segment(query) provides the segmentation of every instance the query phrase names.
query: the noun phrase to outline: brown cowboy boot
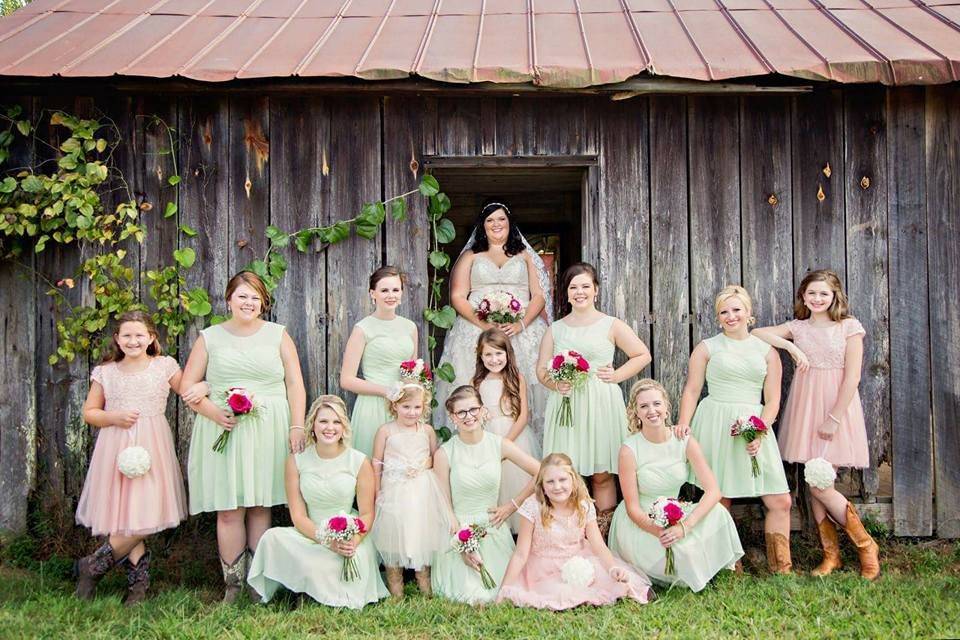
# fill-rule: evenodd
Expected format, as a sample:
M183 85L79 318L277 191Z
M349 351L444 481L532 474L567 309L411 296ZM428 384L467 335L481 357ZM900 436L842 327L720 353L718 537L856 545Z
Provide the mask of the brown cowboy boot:
M771 573L782 574L790 574L792 566L789 539L781 533L765 532L765 536L768 565Z
M403 574L403 569L400 567L386 567L386 580L388 590L393 597L398 598L403 598L404 593Z
M225 590L222 602L225 604L233 604L243 591L247 573L249 556L246 549L235 558L233 562L228 564L221 557L220 559L225 585Z
M846 523L844 527L847 534L857 549L860 565L860 575L869 580L874 580L880 575L879 548L877 544L864 527L854 506L848 501L846 511Z
M144 553L135 565L126 557L122 563L126 571L128 587L128 591L123 603L126 606L133 606L145 600L150 583L149 570L151 557L149 551Z
M432 596L431 573L431 569L429 566L425 566L420 570L415 572L416 581L419 589L422 594L428 597Z
M86 600L92 599L96 585L103 576L113 567L116 562L113 555L113 549L108 540L91 554L80 559L74 564L74 570L78 579L75 593L77 597Z
M603 539L606 543L608 540L609 532L612 522L612 520L615 509L608 509L597 512L597 524Z
M827 516L817 524L823 552L823 559L819 566L814 569L810 572L811 576L821 577L829 574L838 569L842 566L837 530L833 522Z

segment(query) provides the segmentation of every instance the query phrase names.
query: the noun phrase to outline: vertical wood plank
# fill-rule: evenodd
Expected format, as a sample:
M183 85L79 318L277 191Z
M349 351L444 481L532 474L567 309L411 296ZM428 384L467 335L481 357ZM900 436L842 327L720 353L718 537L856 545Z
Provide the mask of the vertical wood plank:
M536 151L536 125L537 109L544 106L544 102L528 98L511 97L497 99L496 116L496 155L515 156L535 155Z
M960 380L956 374L960 369L960 352L956 347L960 342L960 311L952 288L943 284L960 282L960 254L956 241L960 234L960 96L960 89L955 85L928 88L926 94L926 164L928 229L933 231L928 238L930 275L931 359L933 402L936 505L936 535L941 538L960 538Z
M844 212L843 187L844 182L842 96L838 90L818 90L795 99L792 127L794 239L794 271L798 281L810 270L830 268L837 272L841 280L845 280Z
M356 215L363 203L378 199L381 193L381 133L380 104L377 98L331 99L331 111L329 163L330 195L323 208L325 222ZM327 388L329 393L340 393L339 379L340 365L345 344L353 325L370 311L370 306L356 302L366 298L369 274L381 264L381 236L369 240L351 235L346 241L329 248L327 252L327 298L328 320L327 347Z
M141 264L144 271L173 263L173 253L179 246L178 214L169 218L164 218L167 202L179 206L178 189L167 182L176 170L183 171L176 164L177 159L175 155L179 133L177 103L174 99L146 97L137 100L138 124L142 138L142 146L138 151L142 154L139 159L143 170L141 187L146 201L153 205L149 219L150 227L142 248Z
M252 97L230 96L229 101L229 190L230 242L228 256L230 274L238 272L254 260L261 259L265 254L268 242L264 234L268 223L268 210L270 201L269 160L269 99L265 96Z
M418 347L420 355L427 354L427 328L421 320L423 311L428 304L429 288L429 277L426 258L431 238L425 200L417 194L407 200L407 220L395 223L388 214L385 236L386 250L386 263L399 267L408 278L399 312L419 325L420 343ZM384 101L383 134L384 139L383 152L384 196L388 198L416 189L419 182L420 169L423 165L423 141L424 117L417 107L419 100L401 97L385 97ZM492 104L492 99L484 99L484 113L485 119ZM458 246L464 238L456 238L452 246ZM448 283L445 279L441 286L447 289ZM488 143L485 136L484 147Z
M486 142L484 134L484 121L480 100L471 98L438 98L437 103L437 154L444 156L473 156L480 155Z
M893 471L894 475L894 530L897 535L926 536L933 532L932 495L933 491L932 446L930 398L931 392L929 347L930 343L927 256L927 231L925 149L925 115L924 92L923 88L899 87L888 92L888 109L887 164L892 168L888 190L889 206L890 308L896 310L890 318Z
M862 471L862 496L868 500L877 493L879 484L878 465L888 459L890 432L890 359L888 298L889 294L887 244L887 190L885 89L878 86L845 91L845 187L847 263L847 290L853 313L865 327L864 358L860 388L870 446L871 467Z
M738 284L741 280L739 166L738 148L739 132L739 103L737 98L717 98L689 97L688 102L689 186L692 304L694 314L693 339L694 344L716 333L717 327L714 300L718 290L729 284Z
M286 232L321 225L324 173L324 153L329 135L329 111L323 98L312 97L271 99L270 124L271 161L270 166L270 223ZM326 388L326 287L325 260L323 253L299 253L292 244L284 251L289 268L274 293L275 303L274 318L284 325L297 346L306 389L310 400Z
M481 149L482 155L494 155L496 151L496 98L481 98L481 128L482 134ZM414 111L419 114L419 109Z
M602 105L599 199L599 259L596 265L599 271L601 308L607 313L621 319L633 328L646 344L650 344L649 286L650 243L649 236L650 214L648 174L648 100L634 99L629 101L609 102ZM619 350L614 366L619 366L625 360ZM634 378L621 383L627 391Z
M210 294L214 314L226 314L226 307L222 297L229 275L228 251L230 222L228 189L229 169L229 110L226 98L199 96L181 99L179 114L179 128L182 143L179 149L181 173L183 177L180 187L180 222L200 231L194 238L182 237L181 245L195 250L197 256L196 265L185 274L187 288L202 287ZM181 403L178 420L178 453L182 465L186 464L188 450L195 414ZM188 355L200 327L193 327L181 341L182 349Z
M581 155L586 153L585 149L590 138L586 107L587 101L582 98L540 98L531 100L532 113L535 119L535 142L534 153L545 155Z
M650 264L653 318L652 332L653 372L674 400L674 407L679 408L679 398L685 378L690 350L690 291L688 254L689 250L687 148L686 99L682 97L653 96L649 100L649 149L651 232L651 257Z

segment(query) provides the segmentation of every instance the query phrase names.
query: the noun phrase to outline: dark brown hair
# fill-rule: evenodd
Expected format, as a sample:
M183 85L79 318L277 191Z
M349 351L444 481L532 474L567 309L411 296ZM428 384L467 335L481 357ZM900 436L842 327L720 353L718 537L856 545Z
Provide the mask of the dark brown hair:
M495 327L482 332L477 341L475 374L472 379L472 385L479 391L480 384L485 380L489 372L483 362L482 355L484 347L488 345L506 353L507 362L502 372L503 390L500 400L500 409L515 420L519 417L521 409L520 382L519 371L516 362L516 357L510 340L504 332ZM504 411L506 401L506 410Z
M129 322L138 322L144 325L153 339L146 351L148 356L155 356L162 355L162 349L159 341L157 328L149 314L139 309L122 313L116 318L109 346L102 359L102 363L115 362L122 360L125 356L117 341L117 337L123 324Z
M251 271L241 271L233 276L228 282L226 288L224 297L225 301L229 301L233 294L239 286L245 284L254 289L261 299L261 314L265 314L270 311L272 300L269 291L261 278Z
M371 275L369 279L369 290L373 292L380 280L389 277L399 277L401 281L401 289L405 287L407 281L405 274L396 267L391 265L385 265L375 270Z
M502 201L491 200L486 202L480 211L476 219L471 233L474 240L472 251L476 253L482 253L489 250L489 244L484 227L486 219L498 210L502 209L507 217L509 224L508 234L504 246L504 253L509 257L523 252L525 248L519 229L516 225L510 207Z
M469 385L462 385L458 387L449 395L444 404L445 410L452 415L454 404L462 400L472 396L482 407L482 399L477 389Z
M848 300L843 290L839 276L832 270L823 269L810 272L804 278L797 289L794 310L795 318L802 320L808 319L812 314L804 303L803 296L808 286L814 282L824 282L833 291L834 297L827 312L831 320L836 322L850 317Z
M568 315L572 310L572 306L569 302L567 295L567 290L573 278L579 275L586 274L590 275L593 282L599 292L599 283L596 268L592 265L585 262L579 262L571 265L564 271L561 281L562 285L557 291L558 304L555 306L562 311L560 315Z

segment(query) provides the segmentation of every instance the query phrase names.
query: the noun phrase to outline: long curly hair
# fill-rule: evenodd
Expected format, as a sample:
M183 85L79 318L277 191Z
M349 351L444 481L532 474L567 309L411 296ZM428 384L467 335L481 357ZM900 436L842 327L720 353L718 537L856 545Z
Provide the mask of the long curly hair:
M535 479L535 495L541 506L540 511L541 521L544 527L549 527L552 521L554 506L545 494L543 487L545 472L550 467L559 467L571 477L573 484L573 488L570 499L576 507L579 527L585 526L589 505L593 501L582 478L574 468L570 457L562 453L551 453L542 459L539 470Z
M804 303L803 296L808 286L814 282L824 282L833 292L834 298L827 312L831 320L836 322L850 317L848 299L843 290L841 281L837 273L832 270L823 269L810 272L802 280L797 290L794 307L794 314L796 319L804 320L810 317L811 313Z
M487 201L481 209L476 219L471 232L474 242L472 249L473 253L481 253L489 250L489 244L484 227L485 220L497 210L502 209L506 215L509 223L508 235L504 247L504 253L509 257L520 253L525 250L519 229L516 224L509 206L501 201Z
M515 353L510 340L504 332L497 328L492 328L482 332L477 341L475 374L472 379L472 385L479 391L480 385L489 374L481 355L486 346L506 352L506 365L501 373L503 384L503 390L500 400L500 409L515 420L519 417L521 409L520 376L516 361Z
M662 395L666 412L665 423L667 427L671 426L671 419L672 405L668 394L664 386L655 380L648 378L644 378L633 384L628 395L629 400L626 411L627 413L628 429L630 433L638 433L641 429L641 424L637 415L637 398L640 393L651 390L659 391Z
M345 403L341 398L335 395L321 395L312 403L307 414L306 423L306 435L309 441L316 443L316 437L314 431L314 426L317 416L322 409L329 409L336 415L343 425L343 432L341 438L341 442L345 447L349 447L352 435L352 430Z
M144 325L152 339L146 350L147 355L152 357L162 355L162 348L159 341L157 328L150 315L144 311L135 310L122 313L116 318L109 345L102 359L101 363L118 362L126 356L118 344L117 340L122 324L129 322L137 322Z

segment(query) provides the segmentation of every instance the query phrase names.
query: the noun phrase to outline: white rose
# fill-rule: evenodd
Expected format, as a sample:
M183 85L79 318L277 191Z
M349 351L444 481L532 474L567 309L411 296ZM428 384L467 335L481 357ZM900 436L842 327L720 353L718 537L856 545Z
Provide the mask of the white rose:
M595 578L595 572L593 564L588 560L580 556L574 556L565 562L561 570L561 576L564 582L569 585L576 588L583 588L592 584Z
M832 464L821 456L810 460L805 463L804 470L804 478L808 485L821 489L827 489L833 486L836 477L836 473Z
M149 470L151 466L151 458L149 452L144 448L140 446L131 446L122 450L117 457L117 466L119 471L128 478L136 478L145 475Z

